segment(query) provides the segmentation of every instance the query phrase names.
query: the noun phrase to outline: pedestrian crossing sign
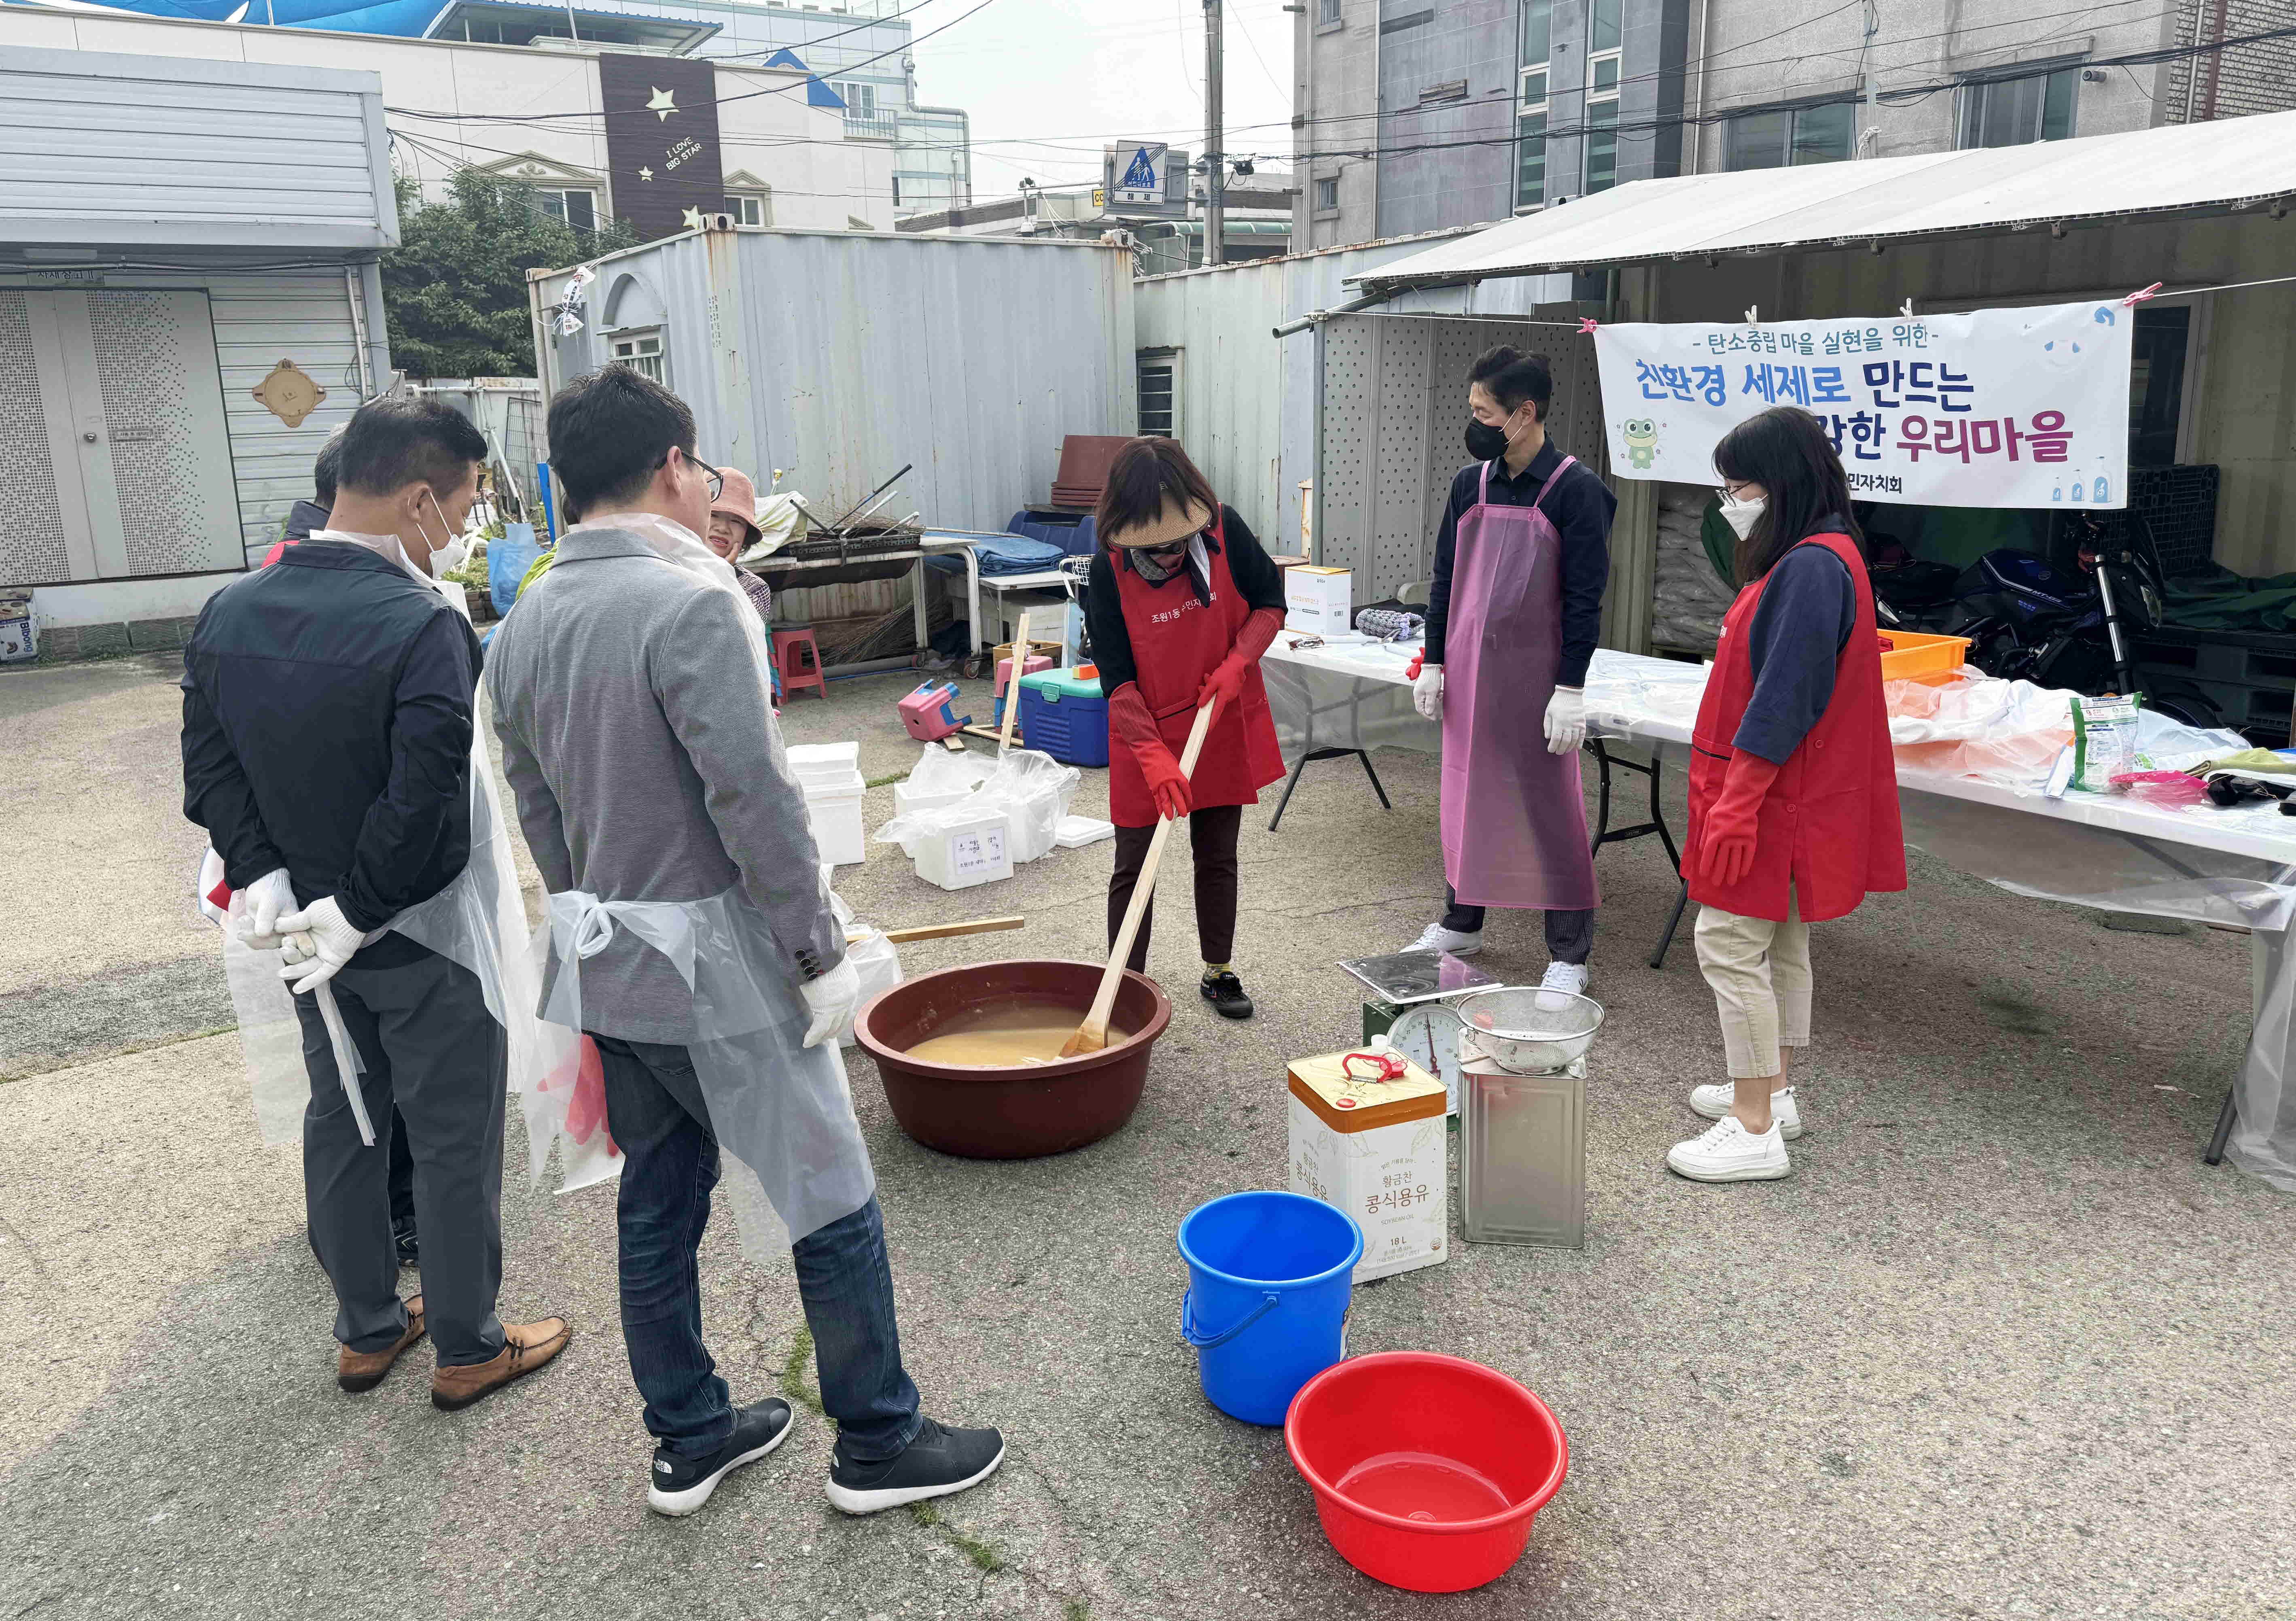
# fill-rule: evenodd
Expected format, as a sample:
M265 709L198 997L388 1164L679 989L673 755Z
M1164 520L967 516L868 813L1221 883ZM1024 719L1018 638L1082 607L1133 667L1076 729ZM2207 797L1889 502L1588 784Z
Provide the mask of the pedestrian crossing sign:
M1122 170L1116 187L1118 202L1128 203L1161 203L1164 200L1164 174L1168 146L1160 143L1132 142L1118 146L1116 155Z

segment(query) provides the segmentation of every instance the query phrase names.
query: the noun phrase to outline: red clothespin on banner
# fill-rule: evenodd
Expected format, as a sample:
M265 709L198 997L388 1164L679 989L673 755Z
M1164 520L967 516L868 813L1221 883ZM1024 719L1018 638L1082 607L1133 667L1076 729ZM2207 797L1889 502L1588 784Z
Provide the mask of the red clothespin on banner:
M2156 295L2164 284L2157 281L2148 286L2127 295L2120 302L2125 307L2132 307Z
M1578 332L1582 335L1588 335L1596 332L1599 323L1595 317L1581 317Z

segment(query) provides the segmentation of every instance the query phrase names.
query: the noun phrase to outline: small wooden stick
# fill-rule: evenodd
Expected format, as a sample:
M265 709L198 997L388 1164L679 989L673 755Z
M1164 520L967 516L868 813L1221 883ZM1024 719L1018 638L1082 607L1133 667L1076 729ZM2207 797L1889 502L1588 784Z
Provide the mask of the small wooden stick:
M1107 1044L1108 1029L1125 964L1151 899L1164 844L1174 823L1168 817L1159 821L1095 998L1085 1021L1062 1049L1061 1057L1103 1049ZM1218 704L1216 699L1199 708L1179 764L1184 778L1191 778Z
M1018 712L1021 674L1025 667L1029 646L1029 610L1023 607L1020 615L1004 694L1004 710L999 745L1000 756L1009 749ZM991 676L992 692L994 688L994 671L992 666Z
M896 944L941 938L963 936L1018 929L1025 925L1024 917L1012 916L976 919L951 924L914 926L887 931L884 937Z

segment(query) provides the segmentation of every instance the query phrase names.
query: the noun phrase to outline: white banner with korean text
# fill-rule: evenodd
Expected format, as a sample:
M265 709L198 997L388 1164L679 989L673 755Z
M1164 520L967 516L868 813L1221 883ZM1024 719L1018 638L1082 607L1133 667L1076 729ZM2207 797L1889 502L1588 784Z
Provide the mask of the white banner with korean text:
M2070 504L2125 506L2134 311L2115 301L1920 316L1752 324L1603 324L1595 333L1612 475L1709 485L1719 481L1710 458L1717 441L1738 422L1778 404L1806 407L1824 424L1858 499L1972 507L2039 507Z

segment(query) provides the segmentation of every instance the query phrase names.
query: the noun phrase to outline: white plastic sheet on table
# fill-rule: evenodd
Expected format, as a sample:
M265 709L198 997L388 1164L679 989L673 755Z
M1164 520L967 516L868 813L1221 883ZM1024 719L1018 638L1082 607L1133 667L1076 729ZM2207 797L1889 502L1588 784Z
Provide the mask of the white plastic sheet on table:
M923 839L990 813L1010 818L1009 852L1015 864L1037 860L1055 848L1055 834L1082 774L1042 752L1017 748L1007 751L989 767L965 797L951 804L893 818L877 829L873 841L898 843L912 860ZM930 747L909 779L912 787L955 786L955 770L936 765Z
M669 960L693 994L693 1033L685 1043L725 1164L723 1177L745 1253L762 1265L785 1262L791 1243L864 1206L875 1187L836 1043L802 1046L811 1014L760 913L735 886L704 901L680 902L604 901L581 892L551 895L547 917L529 945L529 960L549 979L543 1017L570 1038L583 1028L578 963L603 950L617 929L627 929Z
M1440 753L1441 725L1419 715L1413 704L1411 684L1405 675L1417 644L1382 643L1357 634L1324 637L1321 646L1292 649L1294 634L1280 633L1259 663L1282 753L1290 761L1310 749L1399 747L1433 755Z

